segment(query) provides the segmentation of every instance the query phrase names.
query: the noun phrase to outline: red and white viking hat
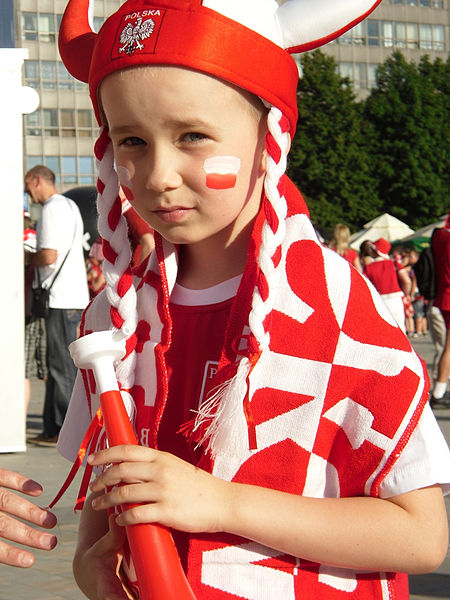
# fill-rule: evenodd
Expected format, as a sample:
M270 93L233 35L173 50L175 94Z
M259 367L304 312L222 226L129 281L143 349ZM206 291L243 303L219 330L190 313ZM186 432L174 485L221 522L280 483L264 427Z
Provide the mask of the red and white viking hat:
M198 70L232 83L258 96L269 106L267 146L268 154L265 188L266 216L259 255L260 279L256 287L249 321L252 352L261 352L269 346L269 335L264 326L265 317L271 312L271 286L274 266L273 259L283 238L286 203L277 186L284 172L290 137L294 135L297 116L296 94L299 71L290 54L310 50L329 42L357 24L374 10L382 0L127 0L104 24L97 35L90 26L92 0L69 0L59 31L59 48L62 59L70 73L76 78L89 83L90 93L97 119L101 123L98 95L99 84L109 73L138 65L174 65ZM112 325L118 329L124 328L130 336L136 329L135 293L129 268L130 254L118 191L119 183L114 167L113 155L108 133L104 127L96 145L99 173L99 230L104 240L107 293L111 308ZM126 387L132 386L133 351L121 367L118 377Z

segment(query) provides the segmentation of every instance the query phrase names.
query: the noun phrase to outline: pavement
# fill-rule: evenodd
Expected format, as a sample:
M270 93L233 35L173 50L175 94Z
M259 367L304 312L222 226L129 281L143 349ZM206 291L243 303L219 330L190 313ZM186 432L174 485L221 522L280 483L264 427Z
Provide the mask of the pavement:
M79 516L72 511L81 479L79 474L67 492L53 510L59 519L56 531L58 538L58 546L52 552L36 551L36 560L34 566L29 569L17 569L0 565L0 600L82 600L86 597L79 591L73 579L71 564L75 546ZM26 452L20 453L3 454L1 458L1 466L31 476L44 486L44 491L38 503L42 506L47 506L59 489L67 474L70 466L66 460L61 458L54 447L40 447L28 443ZM450 599L450 553L447 553L447 558L435 572L429 574L410 577L411 600L421 600ZM27 422L27 437L40 433L42 429L42 413L44 393L44 384L37 379L32 381L32 395ZM433 353L433 347L429 335L413 341L415 347L430 369ZM438 409L435 414L448 443L450 443L450 409ZM448 513L450 517L450 495L446 500Z

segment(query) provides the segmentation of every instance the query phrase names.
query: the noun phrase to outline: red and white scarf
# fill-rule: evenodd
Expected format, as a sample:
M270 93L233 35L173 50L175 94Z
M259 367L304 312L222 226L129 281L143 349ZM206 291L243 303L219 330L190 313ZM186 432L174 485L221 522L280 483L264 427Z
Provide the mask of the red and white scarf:
M264 325L270 334L270 346L259 353L237 356L235 350L248 331L248 319L258 268L256 262L265 215L258 215L249 247L247 266L232 309L216 379L217 395L202 405L194 427L187 427L192 438L203 440L205 450L198 466L225 480L253 484L311 497L379 496L380 485L403 450L417 424L428 394L427 375L422 363L384 305L374 288L340 256L319 244L302 199L288 179L284 178L288 210L285 220L285 231L271 281L273 307ZM187 575L198 599L246 598L250 600L310 598L407 598L406 576L386 573L363 573L312 563L228 534L191 535ZM177 249L157 236L156 252L136 273L138 324L130 347L136 345L136 360L130 406L139 443L157 448L158 430L167 400L168 386L164 355L171 342L170 295L177 277ZM109 328L109 304L104 294L99 295L86 311L83 327L84 333ZM93 416L98 407L94 381L85 373L87 399Z

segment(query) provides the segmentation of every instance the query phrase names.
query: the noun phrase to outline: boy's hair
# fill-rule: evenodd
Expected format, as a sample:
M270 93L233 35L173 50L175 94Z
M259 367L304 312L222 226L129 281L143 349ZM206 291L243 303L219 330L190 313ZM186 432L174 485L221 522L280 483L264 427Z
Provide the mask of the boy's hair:
M253 296L249 322L248 358L242 359L239 371L247 370L269 346L270 339L265 323L272 310L272 290L275 284L275 266L285 227L287 207L280 181L285 172L287 154L296 125L298 68L290 54L312 49L330 41L355 25L373 11L381 0L279 0L156 0L150 5L147 0L127 0L103 25L96 35L89 26L90 0L69 0L59 31L59 47L62 59L68 69L76 78L89 83L91 97L98 121L101 122L98 93L100 83L109 73L140 65L170 65L193 69L222 79L256 95L269 107L268 121L266 174L263 197L265 217L258 256L258 279ZM126 225L121 213L118 176L114 168L114 157L107 129L104 127L95 148L99 173L99 231L104 240L106 293L111 306L111 320L114 327L127 330L129 338L133 336L137 325L136 296L129 267L131 255L127 241ZM132 387L135 353L130 351L116 371L123 387Z
M26 177L35 177L39 176L48 181L54 185L55 183L55 175L53 171L47 167L43 165L36 165L26 172Z

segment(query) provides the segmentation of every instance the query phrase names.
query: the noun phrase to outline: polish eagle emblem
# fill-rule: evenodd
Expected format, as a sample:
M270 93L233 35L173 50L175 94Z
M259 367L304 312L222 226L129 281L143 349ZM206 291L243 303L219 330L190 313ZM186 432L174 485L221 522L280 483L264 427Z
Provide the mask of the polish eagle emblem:
M142 50L145 46L140 42L150 37L154 30L155 24L151 18L144 21L141 16L136 20L135 24L129 23L125 26L120 35L120 43L124 45L119 48L119 53L124 52L127 54L132 54L137 50Z

